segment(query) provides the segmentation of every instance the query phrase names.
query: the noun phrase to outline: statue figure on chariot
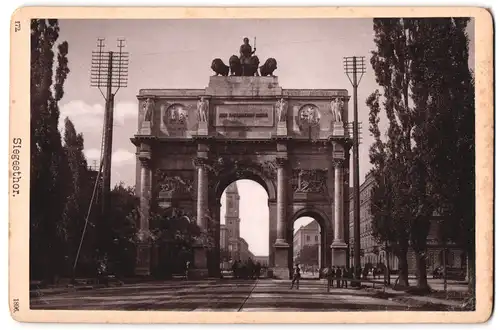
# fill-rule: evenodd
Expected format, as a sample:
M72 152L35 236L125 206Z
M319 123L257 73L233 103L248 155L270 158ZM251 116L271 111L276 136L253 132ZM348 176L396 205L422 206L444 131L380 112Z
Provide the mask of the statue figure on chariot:
M228 76L228 75L235 76L259 76L259 69L261 76L272 76L277 67L277 61L273 58L268 58L264 64L259 67L260 62L259 58L255 55L256 49L256 38L254 41L253 49L249 42L249 39L245 37L239 51L240 56L232 55L229 59L229 67L219 58L213 59L211 67L215 74L215 75Z

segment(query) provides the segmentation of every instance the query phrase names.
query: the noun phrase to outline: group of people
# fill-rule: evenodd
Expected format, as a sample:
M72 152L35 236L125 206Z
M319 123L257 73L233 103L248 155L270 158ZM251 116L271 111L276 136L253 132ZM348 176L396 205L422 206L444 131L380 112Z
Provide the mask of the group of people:
M233 273L233 277L239 279L258 279L260 275L262 267L259 262L254 263L254 262L250 257L247 261L243 262L241 260L237 260L233 263L231 268Z
M379 266L365 265L361 273L363 279L367 279L369 274L373 275L373 279L380 278L381 275L384 275L385 270L384 266Z
M359 268L352 267L348 268L344 266L345 267L335 266L331 266L325 270L324 275L327 279L328 286L328 290L334 286L334 282L336 281L336 288L347 288L349 280L351 287L356 286L354 279L361 279L359 278L368 279L368 274L372 273L373 279L379 278L384 273L384 269L381 267L374 267L366 264L364 268L358 267ZM291 289L296 285L297 290L298 289L301 276L301 270L298 263L296 264L293 270Z
M337 267L332 266L328 269L327 273L328 287L329 288L334 286L334 279L336 279L337 288L347 288L348 286L348 279L353 279L354 277L354 267L349 268L337 266ZM351 285L352 287L352 283L351 281Z

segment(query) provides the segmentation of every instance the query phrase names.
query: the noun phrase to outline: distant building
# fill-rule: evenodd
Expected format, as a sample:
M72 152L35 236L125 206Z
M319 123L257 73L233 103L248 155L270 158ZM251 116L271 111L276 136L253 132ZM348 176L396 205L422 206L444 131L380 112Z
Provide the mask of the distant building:
M259 263L262 265L260 266L267 267L269 264L269 256L254 256L254 261Z
M249 258L255 260L255 257L249 249L248 244L245 239L240 236L240 229L239 206L240 197L236 183L232 182L226 189L226 204L225 225L220 225L220 248L223 254L221 259L227 259L224 261L237 260L245 261Z
M320 265L321 263L320 256L321 258L320 243L321 241L320 228L319 224L315 221L311 221L308 225L302 226L294 233L293 242L293 255L294 263L297 259L299 254L302 248L306 245L318 245L318 260Z
M372 226L371 203L371 192L375 182L373 175L370 173L365 177L365 181L360 186L360 233L361 265L363 266L368 263L374 264L381 262L385 264L386 260L384 246L378 243L373 236ZM438 237L439 225L438 227L439 215L435 214L431 220L431 225L427 240L427 270L430 272L439 266L444 265L443 258L444 245L439 242ZM452 243L447 243L447 265L456 268L466 268L466 257L463 249ZM350 264L354 265L354 232L353 228L354 220L354 206L353 195L354 191L350 187L349 240ZM410 247L407 255L409 272L411 274L416 274L416 254ZM399 270L399 261L396 255L389 252L389 265L392 270Z
M249 259L250 259L254 260L255 256L253 254L249 249L248 243L247 243L245 239L240 237L239 245L240 249L239 253L240 259L241 261L245 261Z

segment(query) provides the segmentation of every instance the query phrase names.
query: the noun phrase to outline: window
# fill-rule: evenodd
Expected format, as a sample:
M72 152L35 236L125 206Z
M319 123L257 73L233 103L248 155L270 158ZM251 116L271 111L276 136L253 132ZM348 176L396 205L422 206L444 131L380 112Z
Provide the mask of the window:
M232 225L233 223L234 222L230 221L229 224Z
M315 238L315 242L318 242L318 236L316 234Z
M306 237L306 241L310 242L308 241L310 241L310 237L308 234Z

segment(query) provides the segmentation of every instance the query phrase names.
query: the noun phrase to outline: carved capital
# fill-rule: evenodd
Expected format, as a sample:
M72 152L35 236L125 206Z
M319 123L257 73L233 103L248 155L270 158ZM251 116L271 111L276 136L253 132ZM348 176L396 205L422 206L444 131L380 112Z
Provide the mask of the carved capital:
M139 159L141 166L141 167L148 168L149 168L151 164L150 159L144 158L139 158Z
M142 150L137 154L137 156L141 164L141 166L145 167L149 167L150 166L151 158L151 153L150 151Z
M344 165L344 159L336 158L335 157L332 161L333 167L336 168L341 169Z
M209 160L206 158L201 157L197 157L193 159L193 162L194 166L198 168L199 167L207 168L209 164Z
M283 157L277 157L276 159L276 163L279 168L281 168L285 167L288 162L288 159Z

